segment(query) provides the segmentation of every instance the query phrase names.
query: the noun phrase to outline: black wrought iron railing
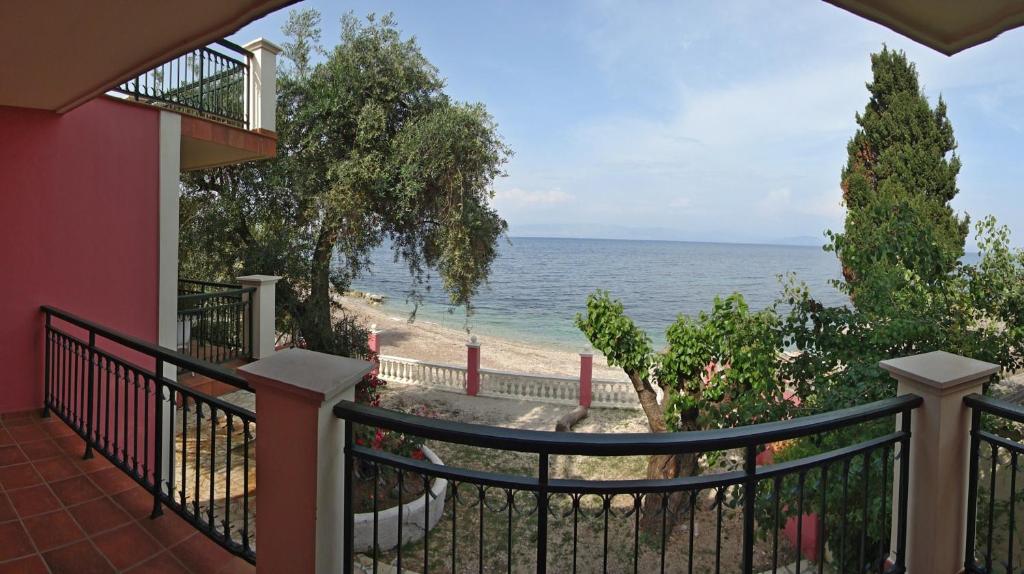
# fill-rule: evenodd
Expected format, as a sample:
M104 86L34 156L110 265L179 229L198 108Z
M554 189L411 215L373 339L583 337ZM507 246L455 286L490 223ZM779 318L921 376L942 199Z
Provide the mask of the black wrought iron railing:
M198 48L160 65L112 89L137 100L164 105L243 128L248 128L250 109L249 80L251 52L225 39L206 47Z
M354 557L365 571L409 566L423 572L504 571L571 572L780 572L789 565L801 572L801 558L810 560L816 572L904 572L906 536L911 412L923 402L919 396L904 396L821 415L738 428L698 432L594 434L516 430L420 417L343 401L334 408L335 415L346 420L344 489L346 516L343 563L350 568ZM649 455L699 455L709 470L704 474L659 480L620 478L618 469L630 464L643 475ZM794 440L808 441L820 447L816 453L785 462L758 464L758 454L765 445ZM874 428L873 438L839 444L854 429ZM411 440L423 440L445 463L420 455ZM780 533L789 523L797 530L793 548L780 539ZM581 467L612 477L606 480L579 479ZM405 456L389 451L388 444L412 451ZM811 552L804 545L814 533L819 542ZM900 471L895 500L893 479L897 463Z
M180 279L178 288L176 334L178 350L192 357L214 363L221 363L252 356L253 324L253 298L255 287Z
M1024 455L1024 406L981 395L973 394L964 398L965 405L971 409L971 442L969 463L966 536L965 571L978 574L1018 573L1024 565L1024 540L1018 531L1024 519L1024 493L1018 491L1019 466Z
M44 393L45 414L56 414L85 440L85 459L99 453L153 494L153 517L160 515L166 506L226 549L254 564L255 560L254 498L255 480L255 412L187 388L162 374L170 364L249 391L246 381L222 368L117 332L58 309L44 305L45 327Z

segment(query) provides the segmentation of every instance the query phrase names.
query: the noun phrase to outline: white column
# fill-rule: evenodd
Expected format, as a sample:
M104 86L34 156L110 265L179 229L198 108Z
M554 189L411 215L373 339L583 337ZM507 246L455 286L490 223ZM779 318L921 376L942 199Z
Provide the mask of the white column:
M180 115L162 110L159 115L159 192L158 209L159 213L158 268L158 344L168 348L176 348L178 277L180 158L181 128ZM170 366L168 371L171 377L175 377L175 366Z
M983 384L1001 368L997 365L939 351L883 361L879 364L898 381L898 394L915 394L923 398L923 404L911 413L910 466L908 498L907 545L907 573L957 574L963 570L970 441L970 409L964 406L962 398L972 393L981 393ZM894 477L894 515L892 549L896 548L896 504L900 479L898 461Z
M162 110L159 115L158 206L158 317L157 345L177 350L177 313L179 246L179 207L180 173L181 123L180 115ZM163 403L163 428L160 435L167 438L163 446L162 479L167 480L173 448L170 433L171 403ZM164 363L162 376L171 380L177 380L177 365Z
M242 46L253 54L250 60L250 77L246 95L249 106L249 129L254 130L261 129L276 133L276 55L281 52L281 48L264 38L259 38Z
M251 299L251 308L252 326L245 325L244 332L247 337L250 332L253 338L250 345L253 360L269 357L275 352L276 336L276 326L275 285L282 277L266 275L249 275L235 278L244 287L255 287L256 291Z

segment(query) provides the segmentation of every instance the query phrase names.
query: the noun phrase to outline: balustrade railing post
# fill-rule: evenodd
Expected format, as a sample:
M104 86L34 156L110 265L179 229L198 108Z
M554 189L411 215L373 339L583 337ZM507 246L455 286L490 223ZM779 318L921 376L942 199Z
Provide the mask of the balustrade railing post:
M94 353L96 341L95 333L90 330L88 341L88 347L86 357L88 364L86 398L85 408L86 412L85 441L85 450L83 458L87 460L93 458L92 445L94 439L93 420L94 384L95 386L94 367L95 357Z
M371 361L373 364L373 368L370 373L374 378L380 374L380 361L379 357L380 351L380 345L379 336L381 332L378 329L376 324L371 324L368 334L368 347L371 354Z
M259 38L244 45L245 49L250 51L253 55L249 58L247 90L247 102L250 107L247 114L247 127L252 130L263 130L276 132L276 108L277 104L276 83L276 55L281 52L281 48L264 38Z
M911 433L906 451L909 457L895 465L892 497L894 501L891 548L905 549L905 556L892 556L893 565L900 564L907 573L956 574L963 569L968 505L964 494L968 493L970 442L970 411L963 403L964 396L980 391L1000 366L939 351L883 361L879 364L898 381L898 394L915 394L923 398L922 404L909 419ZM900 490L906 484L905 504ZM900 420L898 430L902 430L906 421ZM899 524L905 512L905 524Z
M588 345L580 354L579 396L579 405L587 408L591 407L592 399L593 358L593 352Z
M480 389L480 344L474 334L467 343L467 394L470 396L476 396Z
M276 303L275 284L282 278L277 276L261 275L240 276L236 280L244 287L256 289L250 294L250 326L246 329L250 334L250 357L255 360L268 357L275 352L276 338Z
M255 515L259 541L257 573L325 574L351 571L349 537L355 535L350 526L351 507L346 505L345 485L354 469L347 464L351 447L348 423L333 415L333 407L341 400L354 400L354 386L372 369L370 362L294 348L284 350L239 368L239 372L256 391L259 410L259 426L255 460L272 462L256 466L256 482L259 486L259 508Z

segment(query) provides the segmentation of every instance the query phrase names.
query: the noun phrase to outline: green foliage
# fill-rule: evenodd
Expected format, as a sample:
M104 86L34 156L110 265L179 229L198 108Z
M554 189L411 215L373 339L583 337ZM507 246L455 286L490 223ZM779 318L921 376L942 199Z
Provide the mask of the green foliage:
M626 315L622 303L603 290L588 296L586 314L577 315L576 323L594 347L605 355L610 365L623 368L630 377L661 388L665 393L663 421L670 430L691 430L695 428L720 428L778 419L785 411L784 388L779 377L777 354L782 344L781 325L774 308L752 313L741 295L734 294L724 298L716 298L711 313L702 312L695 320L682 315L667 330L667 348L661 352L653 352L650 338Z
M954 269L963 253L964 240L968 232L968 220L957 216L948 203L958 192L956 180L961 164L955 153L956 144L943 100L932 110L919 85L916 69L903 52L885 49L871 56L873 81L867 84L871 97L863 113L856 116L859 129L847 145L848 161L842 172L843 199L848 207L844 233L831 233L830 250L834 250L842 262L845 282L839 285L863 308L861 291L880 291L900 285L904 269L926 284L939 280Z
M403 39L390 15L361 21L350 14L343 17L340 44L325 52L325 60L315 64L313 54L319 51L319 14L312 10L293 12L286 26L286 55L293 62L278 79L278 158L192 173L184 177L181 198L181 276L224 278L246 273L271 273L285 277L278 285L280 328L301 333L309 348L348 354L350 337L339 336L332 317L335 293L346 291L352 279L368 267L370 250L387 243L411 271L411 294L415 300L433 269L438 272L452 304L467 306L490 271L498 240L508 227L491 206L494 182L511 152L498 136L494 122L481 104L455 102L444 91L444 81L413 39Z
M1021 368L1024 254L1009 247L1009 232L989 216L975 225L981 260L976 266L961 262L969 220L956 215L948 203L957 193L956 177L961 165L943 100L932 110L920 89L915 69L901 52L885 50L872 56L873 81L867 85L872 96L863 114L856 116L860 128L848 146L849 159L841 177L847 212L844 233L832 233L829 248L842 259L844 280L836 286L850 296L854 306L826 307L814 300L806 288L790 278L781 301L790 307L781 327L786 345L801 353L782 367L782 376L796 389L804 413L831 411L895 396L896 384L879 366L881 360L939 350L996 363L1011 371ZM881 483L891 465L877 460L865 470L863 462L855 457L847 485L850 492L862 492L866 483L882 488L867 494L871 513L867 521L852 515L851 530L870 539L886 539L886 519L891 493ZM886 419L796 441L778 455L779 460L798 458L849 446L892 431L894 421ZM832 484L826 495L828 522L837 523L841 518L842 493ZM807 496L817 501L821 486L811 483ZM837 548L837 534L833 531L828 544ZM859 569L862 564L842 564L841 569Z
M610 366L619 367L631 376L645 377L649 372L655 360L650 337L635 325L633 321L625 314L624 307L620 301L612 298L609 292L597 290L588 297L586 314L577 314L576 324L590 342L593 347L604 354Z
M670 427L674 427L686 411L697 409L700 428L723 428L776 420L785 412L782 385L778 376L778 352L782 343L779 318L773 308L751 313L741 294L733 294L723 299L716 296L711 313L701 312L695 320L680 314L666 332L667 348L657 357L657 380L668 390L667 417Z

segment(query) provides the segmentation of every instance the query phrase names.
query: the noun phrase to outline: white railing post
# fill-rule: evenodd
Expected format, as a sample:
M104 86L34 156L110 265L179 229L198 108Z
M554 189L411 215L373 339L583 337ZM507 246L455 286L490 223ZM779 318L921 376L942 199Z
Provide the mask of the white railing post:
M997 365L939 351L883 361L879 365L898 381L898 394L915 394L923 398L923 404L911 413L911 425L906 552L906 571L915 573L956 574L964 568L965 533L970 441L970 409L963 404L964 397L973 393L981 393L983 385L1001 368ZM900 467L897 461L894 477L893 531L892 550L897 550L897 528L900 475Z
M376 377L380 374L381 364L379 355L380 353L380 345L379 336L381 331L377 329L377 324L372 324L368 333L368 346L371 353L371 361L374 366L370 373L372 376Z
M370 362L294 348L284 350L269 357L240 367L239 372L255 390L259 415L256 448L256 481L259 486L259 510L256 514L259 559L256 573L332 574L344 571L343 540L355 534L346 532L343 486L345 475L345 422L333 415L333 406L341 400L354 400L354 387L372 367Z
M246 100L249 105L249 119L248 126L250 130L263 130L276 133L276 107L277 103L276 88L276 55L281 52L281 48L264 38L259 38L242 46L253 54L249 61L249 81L246 87Z
M235 278L244 287L254 287L255 291L250 300L250 312L245 319L251 317L252 325L245 324L243 331L247 336L251 333L252 339L250 343L251 358L257 360L271 356L275 352L276 336L276 328L275 285L282 277L266 275L251 275Z

